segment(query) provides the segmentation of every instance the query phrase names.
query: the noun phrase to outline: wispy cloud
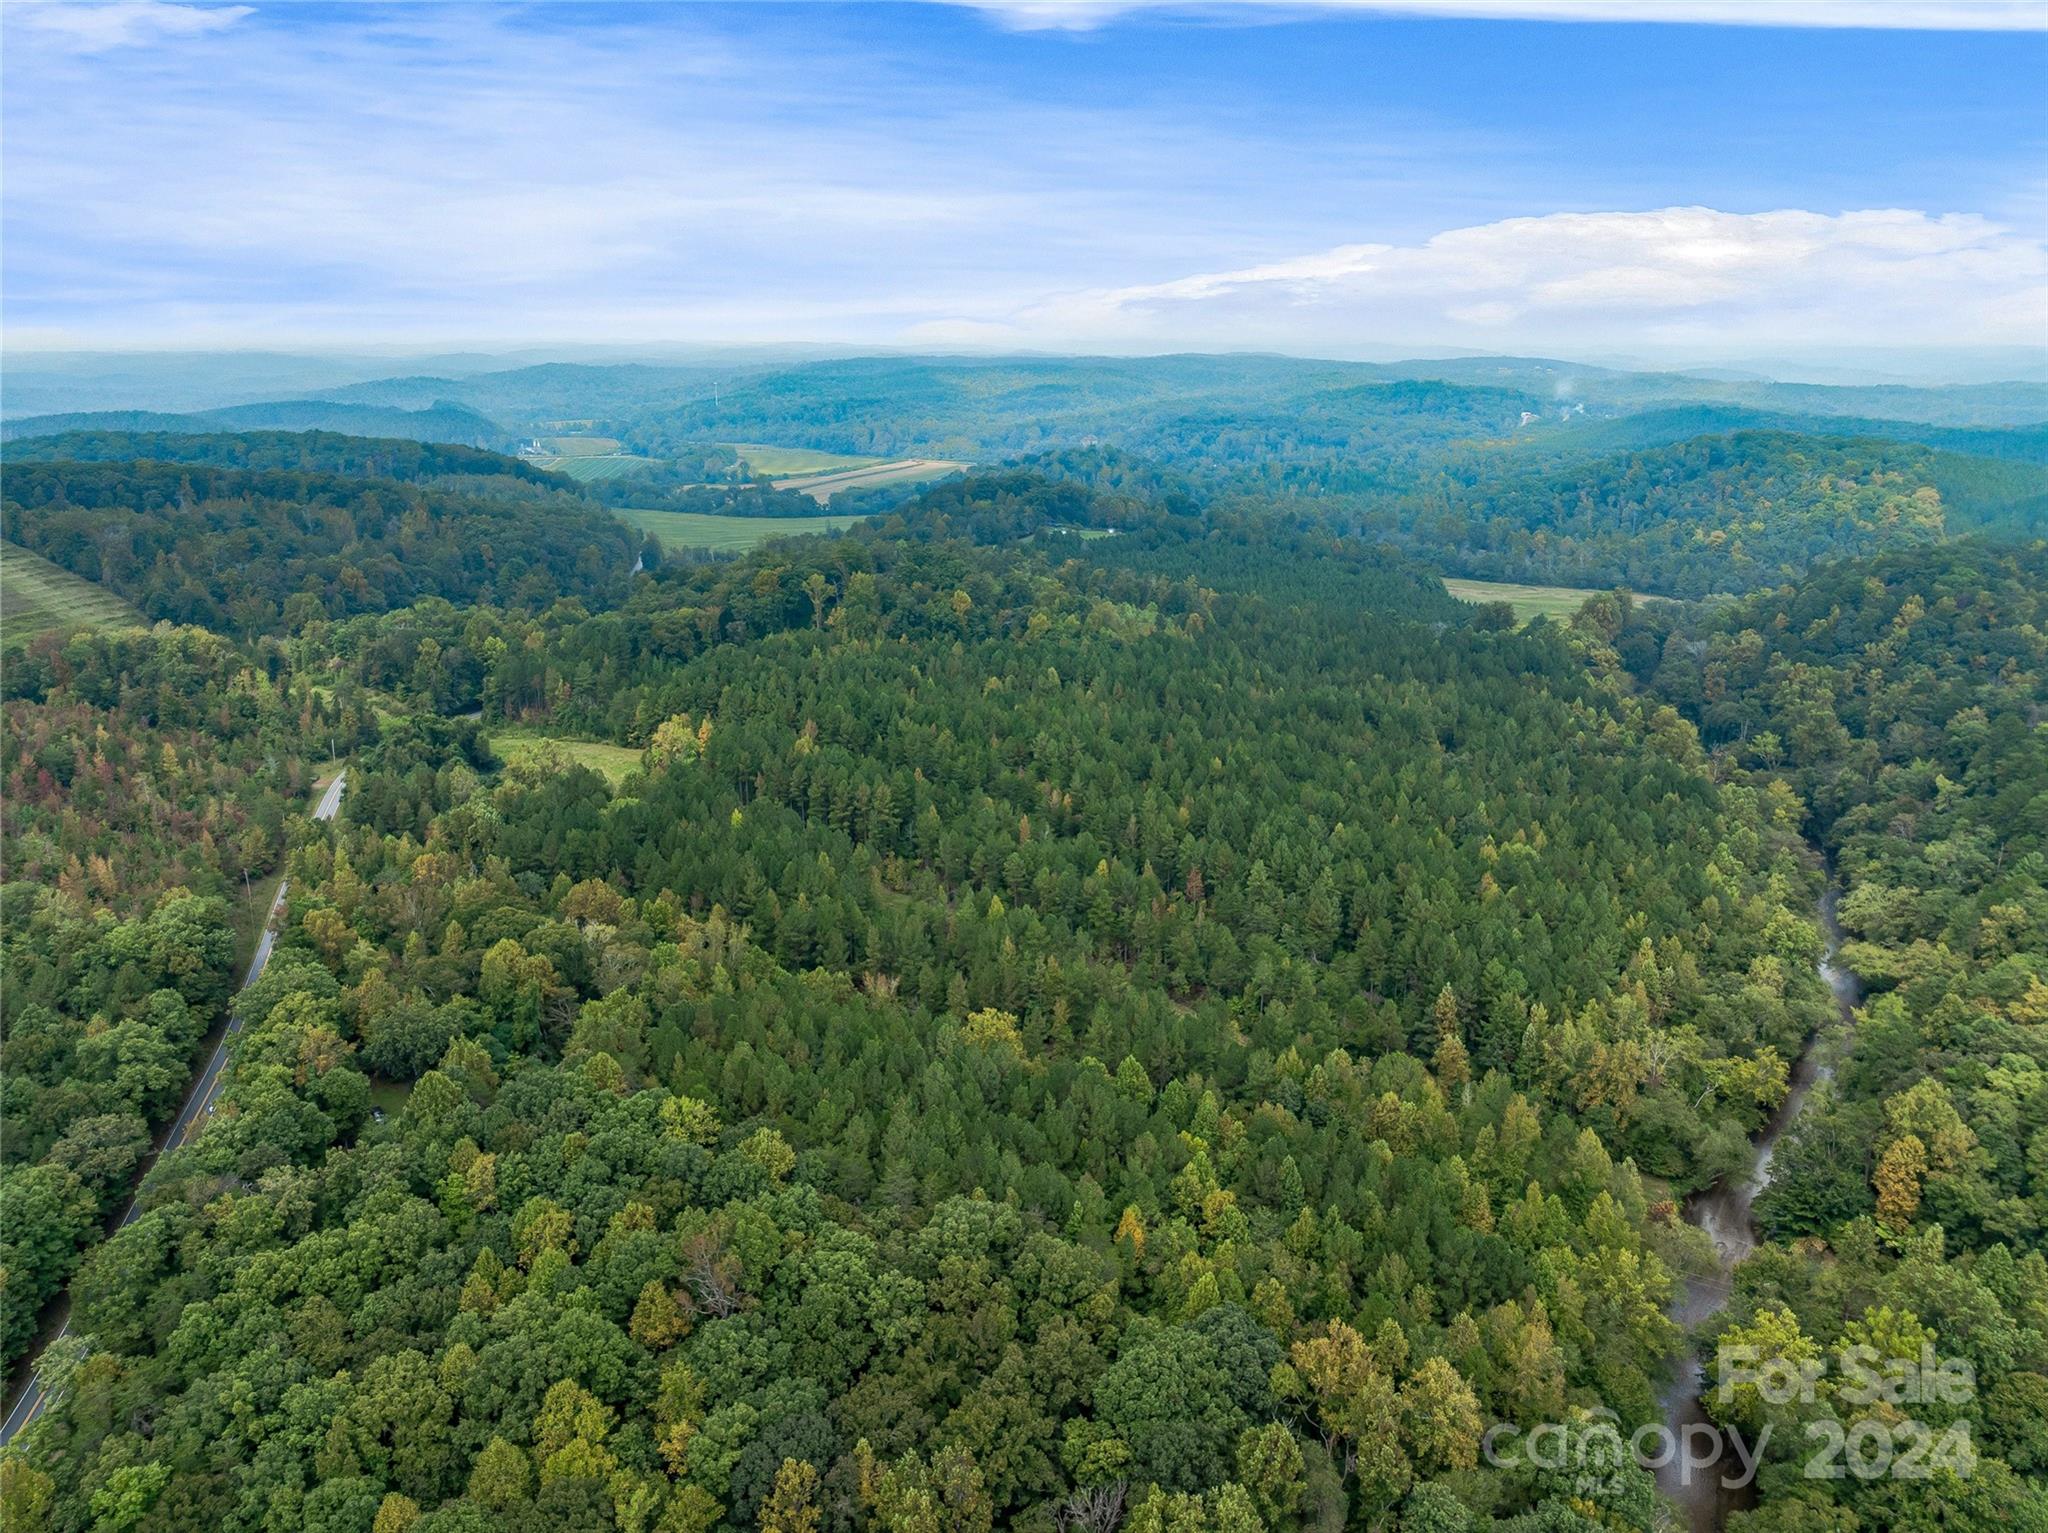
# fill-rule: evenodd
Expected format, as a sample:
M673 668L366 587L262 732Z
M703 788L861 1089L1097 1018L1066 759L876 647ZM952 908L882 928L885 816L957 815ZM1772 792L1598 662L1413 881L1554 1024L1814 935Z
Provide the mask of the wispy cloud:
M1154 347L1250 344L1321 350L1396 341L1519 346L1545 337L1738 331L1840 337L1882 315L1886 331L1956 341L2040 323L2042 204L2034 37L1815 37L1642 30L1617 76L1613 41L1580 28L1382 27L1363 21L1233 31L1163 20L1076 37L1009 32L961 6L186 6L151 0L84 6L0 1L7 334L108 344L424 341L809 341Z
M254 13L250 5L204 5L175 3L171 0L31 0L14 0L14 13L23 26L61 46L84 54L149 44L160 45L219 31Z
M1654 339L1752 344L1794 341L1836 345L1871 342L1875 322L1888 342L1995 343L2048 334L2048 245L1978 216L1877 209L1830 215L1796 209L1747 214L1679 206L1654 211L1554 214L1449 230L1417 245L1357 244L1245 268L1194 274L1155 283L1062 294L1004 316L974 314L922 327L918 335L933 342L1070 344L1082 340L1140 346L1195 334L1216 342L1300 347L1367 340L1495 346Z
M2048 29L2048 7L2035 0L937 0L970 6L1021 30L1091 30L1126 14L1163 12L1224 18L1295 17L1316 12L1558 22L1652 23L1768 27L1978 31L2034 31Z
M748 27L685 7L625 8L587 26L579 10L459 6L346 12L347 24L303 24L291 8L261 11L244 31L194 39L180 57L139 50L84 58L36 33L10 49L6 252L13 323L130 324L225 340L236 326L289 333L388 326L464 337L518 329L632 339L658 326L693 335L886 339L898 324L970 303L1027 302L1081 260L1098 271L1154 272L1173 249L1215 258L1285 224L1255 202L1267 159L1287 146L1227 135L1175 107L1049 100L939 68L916 48L870 45L858 51L808 29L808 7L795 7ZM1426 134L1344 146L1354 173L1409 174L1436 153Z

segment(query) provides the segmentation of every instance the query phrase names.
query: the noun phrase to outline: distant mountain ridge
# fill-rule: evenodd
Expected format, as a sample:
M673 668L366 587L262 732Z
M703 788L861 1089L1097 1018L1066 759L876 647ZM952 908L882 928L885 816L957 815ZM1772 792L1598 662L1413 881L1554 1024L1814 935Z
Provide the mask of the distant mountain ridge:
M73 432L138 432L193 433L276 430L341 432L349 435L447 443L503 452L517 446L517 437L490 418L466 406L444 400L418 410L320 400L287 400L187 413L144 411L99 411L23 417L0 422L0 440L8 441Z
M284 430L201 433L102 428L15 439L8 453L9 463L54 462L98 463L121 462L182 463L237 470L312 472L426 483L453 478L507 478L573 494L582 493L573 480L541 469L528 460L472 446L401 438L369 438L321 430Z
M1531 443L1533 449L1551 448L1560 454L1594 455L1666 445L1697 437L1749 431L1791 432L1831 437L1912 441L1938 450L1982 457L2048 464L2048 419L2022 425L1953 427L1908 420L1840 415L1814 415L1737 405L1704 403L1649 410L1598 421L1577 421L1541 431Z

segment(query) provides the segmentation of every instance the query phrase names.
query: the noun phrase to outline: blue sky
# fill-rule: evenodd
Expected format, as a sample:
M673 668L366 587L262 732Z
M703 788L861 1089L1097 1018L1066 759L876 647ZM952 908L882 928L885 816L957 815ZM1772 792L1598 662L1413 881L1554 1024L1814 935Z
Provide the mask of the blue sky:
M16 0L4 8L4 322L10 346L463 344L776 341L1123 350L1248 346L1339 354L1434 346L1575 352L2042 343L2048 322L2048 7L2000 0L1414 0L1399 13L1339 6L1170 6L1139 0L991 0L975 5L182 5L163 0ZM1884 22L1820 27L1525 19L1531 12Z

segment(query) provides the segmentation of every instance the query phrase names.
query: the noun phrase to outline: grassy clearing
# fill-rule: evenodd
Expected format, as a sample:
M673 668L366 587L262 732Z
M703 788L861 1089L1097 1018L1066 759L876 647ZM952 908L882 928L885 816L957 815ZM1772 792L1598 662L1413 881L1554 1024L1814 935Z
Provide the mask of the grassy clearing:
M373 1108L384 1112L388 1118L402 1112L414 1088L413 1083L392 1081L377 1078L372 1080L370 1091L370 1100Z
M940 479L968 466L962 462L946 460L904 459L844 470L775 480L775 488L798 490L823 504L840 491L897 483L918 483Z
M782 518L742 517L641 509L621 509L614 513L644 532L653 534L665 549L677 550L689 548L731 552L746 551L770 539L838 531L863 519L853 515L824 515Z
M560 457L600 456L617 453L621 445L618 440L606 437L592 436L562 435L539 439L542 446Z
M770 476L796 476L842 470L873 465L882 460L872 457L841 454L804 448L751 444L728 444L755 473Z
M25 639L46 630L77 627L98 628L145 625L148 621L122 598L101 586L77 576L27 550L10 543L0 543L0 640Z
M1524 625L1539 615L1558 621L1569 619L1589 597L1606 593L1602 590L1473 580L1456 577L1442 577L1448 593L1460 600L1476 603L1507 600L1513 608L1518 622ZM1674 598L1633 591L1630 598L1637 602L1665 602Z
M1557 621L1569 619L1586 599L1602 593L1592 589L1493 582L1446 577L1443 583L1450 594L1457 599L1477 604L1495 601L1507 601L1512 607L1518 622L1524 625L1539 615Z
M551 752L572 763L586 766L602 774L615 786L640 765L642 753L639 749L554 735L523 726L505 726L488 731L495 752L508 764L521 764L541 757Z
M563 456L538 461L538 466L551 471L562 473L580 482L589 482L625 476L643 467L655 465L656 460L628 455L605 455Z

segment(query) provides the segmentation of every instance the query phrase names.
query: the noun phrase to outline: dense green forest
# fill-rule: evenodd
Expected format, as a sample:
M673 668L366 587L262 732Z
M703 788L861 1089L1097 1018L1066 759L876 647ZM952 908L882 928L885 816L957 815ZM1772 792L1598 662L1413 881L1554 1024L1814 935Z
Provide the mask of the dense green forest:
M2041 424L2048 402L2020 388L1951 391L1764 389L1510 365L1385 368L1266 359L1174 358L1137 362L957 363L850 361L745 377L718 395L611 421L634 450L660 455L709 438L792 440L845 452L944 452L986 458L1062 455L1101 437L1216 496L1302 498L1343 526L1410 546L1445 568L1484 578L1640 589L1689 596L1751 590L1798 573L1819 557L1864 552L1976 530L2024 538L2048 528L2048 453ZM1889 405L1908 419L1855 414Z
M497 423L464 406L439 400L421 408L409 409L338 403L321 400L289 400L187 413L124 410L66 413L8 419L0 428L0 440L79 433L91 434L136 432L164 434L305 432L346 433L366 437L411 439L428 443L457 443L483 449L508 450L515 444L512 435Z
M1987 526L2017 537L2048 527L2048 469L2028 463L1959 458L1914 444L1743 432L1699 437L1679 443L1528 474L1475 473L1455 488L1446 484L1400 500L1360 504L1359 526L1425 550L1463 573L1489 578L1637 589L1687 596L1750 590L1797 575L1817 560L1928 542Z
M1881 1333L1903 1356L1926 1344L1974 1369L1971 1401L1933 1410L1930 1424L1975 1423L1978 1447L2036 1481L2048 1464L2047 1274L2041 1256L2048 1219L2048 786L2048 546L2018 551L1966 543L1832 566L1800 583L1688 619L1637 606L1614 632L1615 660L1698 720L1717 759L1742 779L1796 792L1811 835L1829 852L1843 888L1844 957L1864 981L1867 1004L1777 1162L1758 1212L1777 1243L1741 1268L1720 1338L1790 1362L1831 1356ZM1824 1395L1780 1406L1747 1395L1719 1408L1751 1429L1774 1418L1788 1449L1765 1469L1765 1508L1743 1520L1745 1530L1805 1528L1846 1504L1866 1526L1895 1526L1925 1512L1889 1478L1811 1483L1793 1450L1817 1426L1887 1420L1884 1410ZM1816 1265L1801 1242L1823 1241L1833 1260Z
M154 630L41 637L7 657L0 722L0 928L0 1064L6 1131L0 1150L0 1270L6 1275L0 1353L12 1368L33 1331L38 1311L132 1189L133 1174L155 1131L181 1100L196 1043L213 1026L232 987L241 904L252 881L268 879L281 862L288 818L303 807L318 758L347 750L375 735L367 711L276 681L275 656L253 657L206 630L161 626Z
M395 479L353 477L328 470L227 468L196 462L29 462L9 464L0 511L7 538L123 595L150 617L246 635L298 628L311 621L409 604L427 595L541 606L563 595L596 599L621 592L641 540L632 530L581 498L529 484L516 496L492 484L479 494L427 489Z
M1443 569L1469 576L1696 596L1751 591L1796 575L1816 559L1979 531L2022 540L2048 529L2048 388L2022 383L1946 388L1841 388L1619 371L1514 357L1375 364L1254 356L1138 358L864 358L709 366L547 364L457 377L400 377L341 387L328 397L175 416L69 416L9 422L7 432L67 430L66 442L127 430L149 433L324 427L506 447L526 437L582 432L618 438L635 465L575 492L610 506L730 515L809 516L817 509L804 495L749 488L732 443L765 442L853 453L1037 464L1110 444L1193 486L1205 499L1300 500L1341 528L1407 546ZM903 488L842 493L837 512L890 511L913 493ZM474 412L489 430L376 421L449 409ZM301 467L267 450L245 466ZM139 448L119 445L78 456L135 457Z
M774 518L808 518L820 514L820 503L797 490L779 490L766 482L709 483L686 477L693 470L671 470L655 473L634 473L591 481L586 490L605 505L711 515Z
M1938 1223L1953 1248L2036 1241L2048 1219L2048 1184L2040 1179L2048 1118L2040 1034L2048 1015L2041 951L2048 946L2048 746L2039 723L2048 695L2048 551L2039 544L2014 554L1971 545L1843 567L1711 617L1706 650L1696 661L1665 643L1650 684L1686 702L1727 757L1752 776L1779 779L1801 796L1814 837L1830 850L1844 886L1845 959L1864 980L1869 1005L1823 1108L1810 1113L1765 1210L1782 1235L1820 1234L1871 1213L1898 1229ZM1943 1145L1912 1177L1881 1175L1904 1125ZM1925 1109L1932 1132L1900 1105L1908 1097Z
M519 458L447 442L347 435L323 430L213 433L106 429L73 431L13 441L7 448L8 463L121 462L179 463L240 470L337 474L436 485L462 484L481 479L507 478L561 490L573 489L572 483Z
M446 399L527 431L613 419L657 399L695 396L772 369L764 364L547 363L481 372L459 378L430 375L405 375L325 389L322 396L339 402L419 410Z
M1780 1425L1745 1530L2048 1527L2048 1259L2047 550L2021 543L2024 453L1984 470L1922 444L1760 432L1504 472L1472 458L1540 380L1514 379L1351 379L1357 400L1226 429L1175 399L1118 446L1070 444L886 503L848 534L633 570L639 536L553 476L467 449L313 436L68 437L9 456L6 534L185 627L43 638L5 653L0 988L7 1138L0 1256L10 1362L68 1281L73 1327L37 1364L50 1403L0 1460L9 1527L460 1533L460 1529L1474 1531L1652 1530L1662 1515L1648 1470L1597 1454L1602 1422L1652 1423L1687 1339L1667 1311L1712 1258L1685 1197L1743 1169L1815 1032L1834 1067L1787 1139L1758 1217L1768 1235L1707 1337L1781 1358L1964 1356L1975 1372L1970 1462L1924 1479L1806 1479L1805 1427L1896 1421L1831 1393L1792 1407L1741 1394L1715 1407L1731 1426ZM135 1223L102 1237L232 991L237 882L283 866L291 893L274 960L251 989L218 1111L150 1170ZM1599 596L1565 625L1450 600L1431 566L1531 554L1600 585L1754 594L1700 606ZM1814 905L1831 877L1868 1001L1853 1030L1833 1031ZM1552 1424L1575 1449L1562 1469L1496 1458L1487 1430ZM315 762L350 761L338 823L302 818ZM581 740L637 752L621 781L582 764ZM557 740L504 765L493 736Z

